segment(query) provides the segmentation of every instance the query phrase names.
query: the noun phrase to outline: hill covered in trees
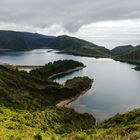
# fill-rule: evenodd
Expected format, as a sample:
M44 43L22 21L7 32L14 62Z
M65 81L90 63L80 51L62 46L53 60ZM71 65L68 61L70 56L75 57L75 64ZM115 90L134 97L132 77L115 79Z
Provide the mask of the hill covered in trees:
M126 45L128 46L121 46L117 47L112 50L111 49L112 54L118 58L118 59L131 60L140 60L140 46L137 46L135 47L131 45Z
M124 46L120 46L113 49L111 51L112 54L114 59L122 62L125 62L136 65L135 70L139 70L140 64L140 46L137 46L135 47L131 45L128 45Z
M9 50L9 51L24 50L39 49L43 48L56 49L60 51L62 53L67 53L76 55L93 57L100 58L100 57L113 58L129 60L131 59L135 60L139 60L140 58L140 46L137 46L135 47L131 45L121 46L115 48L111 50L105 48L84 40L78 38L65 35L59 36L49 36L43 35L36 33L21 32L13 31L2 31L1 29L0 34L0 51L4 51Z
M44 67L37 69L32 70L30 73L30 75L31 75L35 76L34 75L41 79L47 79L54 78L62 74L71 72L72 71L78 70L86 66L83 65L83 63L72 60L60 60L58 61L54 61L52 64L51 62L44 66Z
M60 50L62 52L78 55L86 56L99 57L109 57L110 55L110 50L107 49L94 44L84 40L78 38L72 37L66 35L58 36L59 37L53 36L47 36L36 33L21 32L11 31L0 31L0 49L1 51L10 50L14 51L17 50L27 50L44 48L48 48Z

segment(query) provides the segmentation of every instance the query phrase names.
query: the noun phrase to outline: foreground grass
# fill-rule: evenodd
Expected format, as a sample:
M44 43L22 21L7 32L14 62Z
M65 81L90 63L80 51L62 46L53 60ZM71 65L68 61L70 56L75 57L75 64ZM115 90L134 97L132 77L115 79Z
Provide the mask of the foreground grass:
M33 111L33 112L25 110L14 110L2 107L1 109L0 107L0 139L5 140L42 140L95 140L132 140L138 140L140 137L140 132L139 115L140 111L139 109L122 115L119 115L119 114L112 118L102 123L95 126L95 121L92 116L90 116L87 114L79 114L74 111L73 110L64 108L60 109L53 107L47 108L43 110ZM135 119L134 117L132 122L131 120L132 118L132 114L135 114Z
M66 136L65 137L69 134L81 131L81 132L91 128L94 128L95 121L93 117L87 114L79 114L77 113L73 110L64 108L62 109L58 109L53 107L51 108L47 108L41 111L41 110L30 112L31 111L21 110L13 110L6 108L1 107L3 108L0 108L0 138L3 139L12 139L10 138L17 139L34 139L36 135L38 135L43 138L46 139L50 139L53 137L59 138L63 137L64 134Z

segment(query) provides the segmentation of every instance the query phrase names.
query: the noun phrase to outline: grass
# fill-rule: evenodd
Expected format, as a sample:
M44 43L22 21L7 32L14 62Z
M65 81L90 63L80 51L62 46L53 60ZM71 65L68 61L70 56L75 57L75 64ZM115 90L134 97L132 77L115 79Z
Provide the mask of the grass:
M0 66L0 140L134 140L140 139L140 109L134 110L124 114L118 114L111 118L103 122L97 122L93 116L86 113L82 114L76 112L72 109L64 108L57 108L56 104L61 101L67 99L80 95L82 91L89 89L93 81L87 77L76 77L67 81L64 85L61 85L47 79L47 80L42 79L25 72L21 72L13 70Z

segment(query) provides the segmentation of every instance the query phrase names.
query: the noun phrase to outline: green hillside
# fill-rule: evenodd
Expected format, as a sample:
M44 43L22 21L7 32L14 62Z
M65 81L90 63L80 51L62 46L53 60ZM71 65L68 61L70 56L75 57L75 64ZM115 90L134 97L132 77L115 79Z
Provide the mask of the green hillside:
M138 71L140 71L140 66L136 66L134 69Z
M110 50L107 49L103 47L101 47L97 45L84 40L73 37L68 36L64 35L63 36L59 36L53 39L53 41L49 43L50 48L58 49L61 50L62 53L66 53L71 54L82 56L97 57L97 58L100 57L110 57L110 52L111 54Z
M93 81L87 77L78 77L67 81L65 85L60 85L54 82L47 79L46 80L39 78L34 74L31 75L25 72L21 72L9 69L4 66L0 66L0 139L30 139L39 139L39 137L44 137L48 136L53 138L53 135L60 135L74 132L83 131L87 129L94 128L95 123L95 119L91 115L85 114L79 114L74 111L75 110L63 108L56 108L56 104L63 100L72 98L78 96L85 90L89 89ZM54 67L54 65L61 66L59 60L58 63L56 62L49 67L49 69ZM64 66L66 61L72 63L72 61L65 60L61 62ZM73 64L81 64L81 63L73 61ZM69 69L73 68L72 64L69 68ZM58 69L63 71L60 68ZM47 66L44 67L47 68Z
M5 51L25 50L38 49L45 48L56 49L60 51L60 52L72 54L77 55L85 56L100 57L110 57L110 50L107 49L103 47L101 47L92 43L78 38L65 35L59 36L58 37L52 36L47 36L35 33L22 32L10 31L0 31L0 52Z
M132 51L134 48L132 45L127 45L125 46L121 46L115 47L115 48L111 50L112 54L117 56L124 55Z
M121 56L120 58L123 59L127 59L132 60L130 59L135 60L140 60L140 47L137 47L130 52L126 54Z
M111 51L114 56L116 56L116 58L120 59L129 60L133 60L131 61L136 60L140 60L140 46L132 47L134 46L129 45L127 46L123 46L117 47L112 50Z
M80 62L79 62L71 60L60 60L58 61L54 61L52 64L51 62L44 66L44 67L37 69L31 71L30 74L30 75L34 75L32 76L36 75L38 78L43 79L47 79L54 76L54 78L56 74L56 76L62 73L63 75L63 72L66 72L70 70L74 70L74 69L79 67L83 68L85 66Z
M46 78L38 77L39 68L36 73L32 73L20 72L12 68L8 68L4 66L0 66L0 139L5 140L95 140L122 140L139 139L140 137L139 133L140 127L140 109L135 110L122 115L118 114L111 118L103 122L96 122L93 116L86 113L82 114L77 113L73 109L63 108L65 107L60 108L56 107L56 104L64 100L70 99L78 96L84 91L90 88L93 81L87 77L77 77L70 79L63 85L58 84ZM57 66L57 72L62 71L63 69L62 64L63 66L69 63L74 63L68 69L72 69L74 64L76 67L83 64L79 62L64 60L65 61L60 61L49 64L44 67L40 69L46 71Z
M114 56L113 57L114 59L122 62L125 62L136 65L135 70L139 71L140 61L140 46L137 46L135 47L131 45L126 45L128 46L123 46L117 47L112 50L111 51Z

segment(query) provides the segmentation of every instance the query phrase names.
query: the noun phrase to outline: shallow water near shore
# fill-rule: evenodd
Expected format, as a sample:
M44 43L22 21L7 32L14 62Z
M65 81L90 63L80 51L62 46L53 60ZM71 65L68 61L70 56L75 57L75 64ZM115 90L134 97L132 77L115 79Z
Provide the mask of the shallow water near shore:
M81 70L66 75L62 77L57 78L56 81L60 83L64 82L68 79L72 78L76 76L88 76L92 79L94 79L94 82L91 88L86 94L82 95L74 101L67 106L73 108L77 111L80 112L86 112L91 114L94 115L97 120L103 120L108 118L119 112L122 113L122 112L126 112L132 109L140 107L140 72L136 71L133 69L134 65L132 65L115 61L111 59L99 59L84 57L76 56L65 54L56 53L56 51L51 51L51 52L46 49L39 49L41 50L36 50L20 52L5 52L1 54L0 55L0 62L5 63L15 64L22 65L43 65L56 60L71 59L83 62L87 67Z

